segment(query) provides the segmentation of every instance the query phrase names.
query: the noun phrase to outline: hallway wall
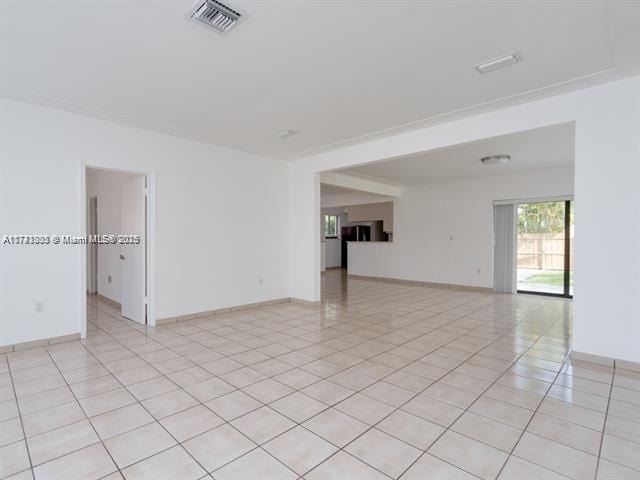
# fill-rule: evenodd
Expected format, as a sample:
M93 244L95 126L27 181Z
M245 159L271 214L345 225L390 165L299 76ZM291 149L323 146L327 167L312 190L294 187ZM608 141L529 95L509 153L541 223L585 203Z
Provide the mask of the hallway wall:
M0 234L57 234L84 235L84 165L112 169L156 174L156 305L158 318L169 317L288 297L289 293L288 261L289 223L287 216L289 201L286 164L282 161L126 126L76 114L6 99L0 101ZM84 246L54 245L42 247L0 246L0 346L80 332L84 320L86 271L81 263L86 254ZM39 313L34 307L39 301L44 308Z
M402 196L395 201L395 222L394 241L389 243L362 243L349 245L349 274L493 288L493 201L518 198L535 198L573 194L574 171L572 167L534 170L520 173L489 176L455 182L448 182L406 189Z

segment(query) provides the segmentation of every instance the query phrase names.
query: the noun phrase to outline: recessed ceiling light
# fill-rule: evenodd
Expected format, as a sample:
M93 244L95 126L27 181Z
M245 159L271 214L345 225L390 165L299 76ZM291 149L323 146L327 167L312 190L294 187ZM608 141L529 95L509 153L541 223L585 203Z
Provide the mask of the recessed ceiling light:
M488 156L481 159L481 163L485 165L502 165L506 164L510 162L510 155L499 154L499 155Z
M300 133L299 132L295 130L287 129L276 134L276 138L281 139L285 139L296 135Z
M478 72L482 74L488 73L499 69L504 68L519 62L523 60L522 59L519 53L515 52L510 54L488 60L484 62L478 63L475 67Z

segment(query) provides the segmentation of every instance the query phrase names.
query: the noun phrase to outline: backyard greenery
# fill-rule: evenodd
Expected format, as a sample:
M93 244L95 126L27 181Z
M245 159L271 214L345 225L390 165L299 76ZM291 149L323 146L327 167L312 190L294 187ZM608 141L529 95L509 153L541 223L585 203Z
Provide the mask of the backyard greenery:
M562 200L555 202L547 202L522 204L518 205L518 233L522 234L535 233L560 233L564 232L565 212L565 204ZM573 220L573 214L570 219Z
M551 272L547 272L536 274L526 278L525 281L527 283L548 285L557 286L562 286L564 281L564 272L560 271ZM570 272L570 285L573 285L573 272Z

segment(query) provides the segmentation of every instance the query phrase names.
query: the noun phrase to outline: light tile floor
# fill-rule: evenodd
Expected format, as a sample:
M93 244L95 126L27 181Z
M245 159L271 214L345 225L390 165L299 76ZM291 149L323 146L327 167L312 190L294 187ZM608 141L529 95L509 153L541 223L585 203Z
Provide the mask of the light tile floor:
M31 479L290 479L549 479L640 479L640 373L566 360L570 349L571 301L553 298L484 294L347 279L337 270L323 275L323 304L319 307L286 304L149 328L122 319L114 308L92 297L89 301L90 332L86 340L11 353L0 357L0 478Z

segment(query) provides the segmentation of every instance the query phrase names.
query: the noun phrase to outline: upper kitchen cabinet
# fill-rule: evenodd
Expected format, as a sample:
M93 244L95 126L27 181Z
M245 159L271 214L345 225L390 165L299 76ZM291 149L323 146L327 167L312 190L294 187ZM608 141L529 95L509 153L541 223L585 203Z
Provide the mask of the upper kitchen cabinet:
M348 222L352 222L383 221L383 231L388 233L393 232L393 214L394 202L383 202L381 203L375 203L349 206L345 208L348 218Z

